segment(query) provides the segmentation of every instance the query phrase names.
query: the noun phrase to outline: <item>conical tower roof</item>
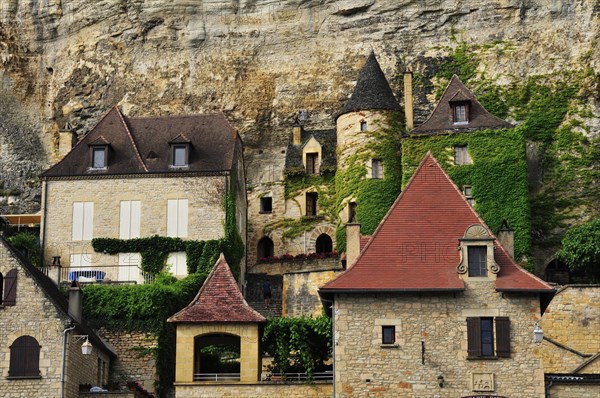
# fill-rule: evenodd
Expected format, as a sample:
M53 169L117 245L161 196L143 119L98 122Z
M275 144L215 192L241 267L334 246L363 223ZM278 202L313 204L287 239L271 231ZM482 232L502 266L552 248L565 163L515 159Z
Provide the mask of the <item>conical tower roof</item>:
M359 74L358 80L352 95L338 114L338 116L354 111L375 109L376 110L385 110L400 111L401 107L396 100L393 93L373 51L372 50L365 64Z

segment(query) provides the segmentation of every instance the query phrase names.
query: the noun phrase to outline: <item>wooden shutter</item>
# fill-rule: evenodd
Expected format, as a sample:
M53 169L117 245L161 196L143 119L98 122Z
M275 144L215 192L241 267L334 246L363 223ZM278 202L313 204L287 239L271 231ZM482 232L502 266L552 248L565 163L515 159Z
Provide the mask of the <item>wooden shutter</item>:
M72 240L75 241L82 240L83 234L83 215L84 211L83 207L83 202L73 202L72 225Z
M496 355L499 357L510 357L510 322L508 317L495 317L496 327Z
M13 269L8 272L4 278L4 285L2 305L6 306L16 306L17 278L17 269Z
M94 206L94 202L84 202L83 226L83 233L82 240L88 241L92 240L93 234L93 228Z
M481 332L480 317L467 317L467 328L468 350L468 358L475 358L481 356Z
M9 376L10 378L23 377L39 377L39 360L40 346L36 339L30 336L22 336L17 338L10 348L10 363Z
M177 228L178 232L177 237L184 238L188 236L188 199L179 199L178 202L178 213Z

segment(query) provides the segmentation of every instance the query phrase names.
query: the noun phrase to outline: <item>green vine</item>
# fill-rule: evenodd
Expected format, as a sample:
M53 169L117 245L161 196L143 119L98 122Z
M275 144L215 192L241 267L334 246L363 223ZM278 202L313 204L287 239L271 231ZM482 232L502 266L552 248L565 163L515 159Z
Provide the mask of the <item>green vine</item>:
M387 121L390 127L368 132L373 139L358 152L347 159L344 169L338 169L335 182L337 200L335 213L339 214L347 204L347 199L352 197L356 205L356 217L361 226L361 234L366 235L372 234L379 223L400 192L401 173L400 148L400 136L402 128L401 116L394 113L389 115ZM383 179L374 179L366 178L367 173L366 164L369 159L381 159L384 168ZM344 252L346 244L345 226L339 225L336 232L337 252Z

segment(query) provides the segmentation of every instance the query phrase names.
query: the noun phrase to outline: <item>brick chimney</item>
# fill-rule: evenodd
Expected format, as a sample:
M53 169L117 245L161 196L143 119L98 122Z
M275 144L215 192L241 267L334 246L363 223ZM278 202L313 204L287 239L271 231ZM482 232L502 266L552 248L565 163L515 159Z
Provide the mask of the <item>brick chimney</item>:
M70 287L69 292L68 313L73 319L79 323L82 323L83 297L83 293L81 290L77 281L73 281Z
M411 70L407 68L404 72L404 103L406 126L407 130L412 130L414 127L413 106L413 102L412 81L413 75Z
M349 269L354 265L360 253L360 230L361 224L354 222L350 222L346 224L346 268Z
M508 225L507 221L503 220L500 228L497 232L497 237L499 242L504 248L508 253L513 260L514 258L514 231Z

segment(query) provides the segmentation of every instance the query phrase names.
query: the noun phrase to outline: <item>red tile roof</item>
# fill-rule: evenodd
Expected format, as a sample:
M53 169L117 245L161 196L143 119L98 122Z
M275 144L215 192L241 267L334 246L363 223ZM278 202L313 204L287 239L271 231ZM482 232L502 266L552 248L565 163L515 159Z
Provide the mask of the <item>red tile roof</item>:
M428 153L410 181L394 203L363 250L354 266L320 289L321 293L364 291L444 291L463 290L465 286L456 269L460 259L458 248L459 242L468 227L473 224L480 224L489 229L469 204L459 190L432 155ZM525 271L514 262L496 240L495 258L500 268L495 284L498 291L538 291L551 292L552 288L540 279Z
M168 319L168 322L173 322L177 323L182 322L191 323L214 322L259 323L266 322L265 318L249 306L239 289L232 273L223 255L219 259L196 296L189 305Z

